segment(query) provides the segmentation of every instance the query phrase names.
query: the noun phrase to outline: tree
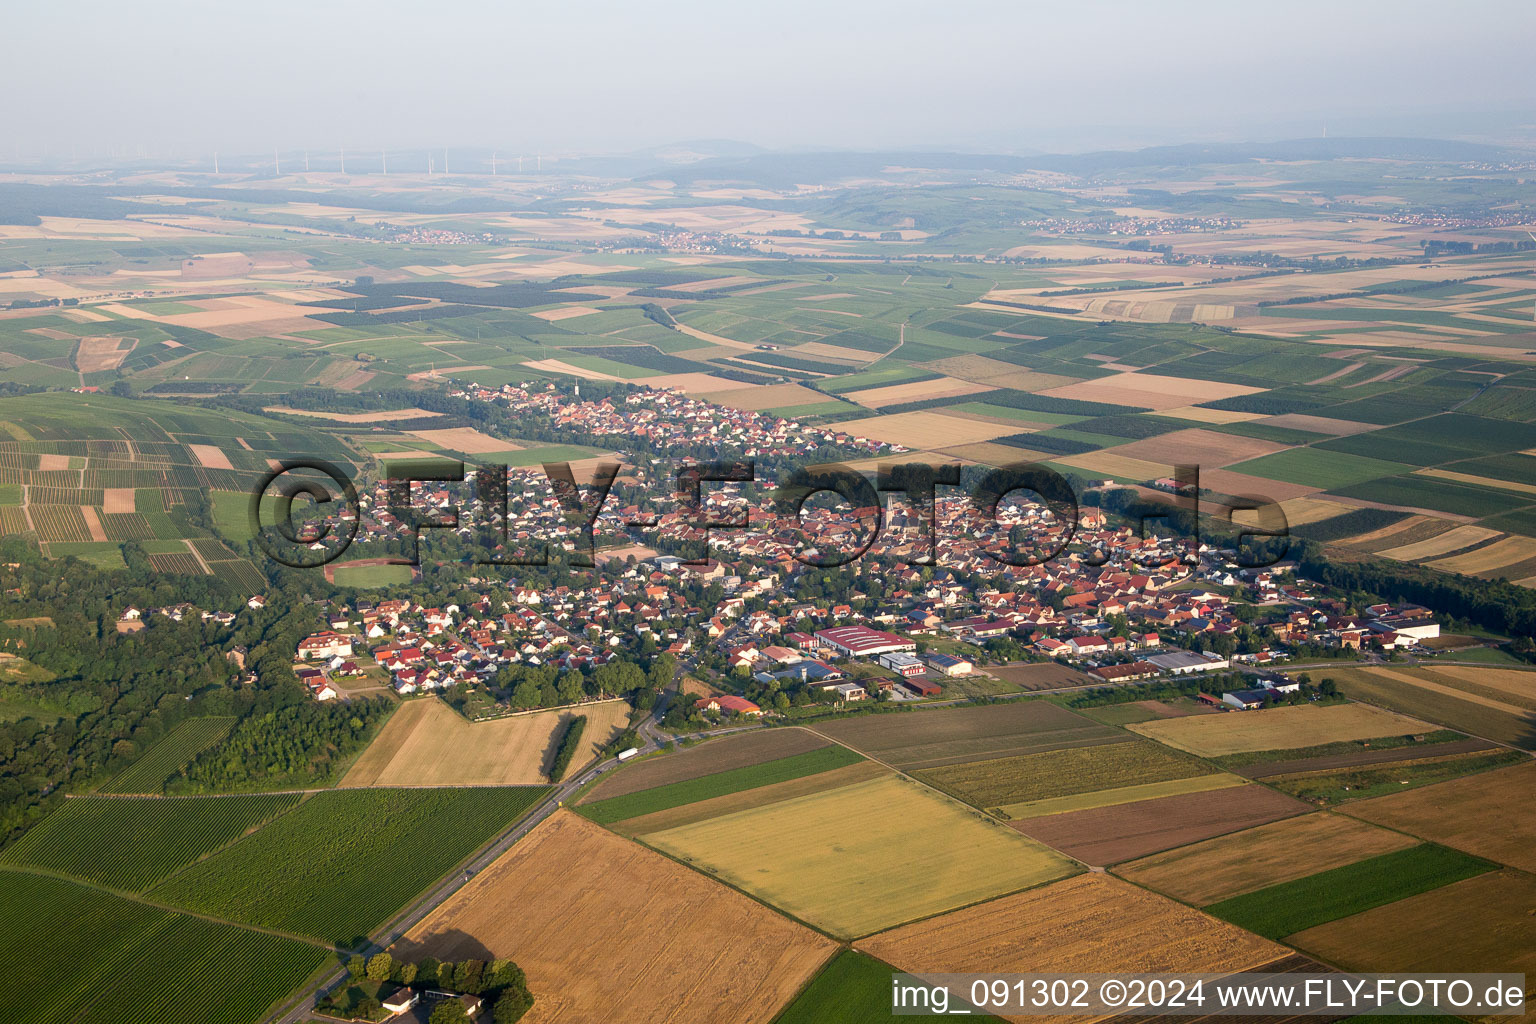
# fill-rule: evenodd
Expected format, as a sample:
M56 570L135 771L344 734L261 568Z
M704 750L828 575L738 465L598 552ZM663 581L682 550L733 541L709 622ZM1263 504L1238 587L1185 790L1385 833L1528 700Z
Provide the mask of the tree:
M496 1001L493 1008L492 1017L493 1024L516 1024L533 1005L533 997L525 987L515 986L504 992Z
M354 954L349 960L347 964L347 969L351 978L355 980L362 978L366 970L366 963L363 957Z
M436 1005L428 1018L429 1024L468 1024L470 1019L460 1001L456 998L444 999Z
M380 982L388 980L393 968L393 957L387 952L380 952L367 961L366 972L367 978L372 981Z

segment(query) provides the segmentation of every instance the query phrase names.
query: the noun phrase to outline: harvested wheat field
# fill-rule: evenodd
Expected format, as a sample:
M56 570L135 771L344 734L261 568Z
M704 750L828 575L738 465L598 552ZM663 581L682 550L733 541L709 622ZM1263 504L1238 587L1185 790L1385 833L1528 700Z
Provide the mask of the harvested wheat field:
M1415 515L1401 521L1376 530L1369 531L1342 539L1338 543L1370 552L1375 552L1436 536L1455 528L1455 524L1446 520L1423 515Z
M1160 414L1164 416L1196 422L1219 425L1249 421L1261 418L1263 414L1204 408L1198 406L1187 406L1161 410Z
M836 949L835 943L706 878L563 810L528 835L403 938L394 951L408 958L512 958L524 969L537 1000L523 1024L580 1023L613 1019L619 1007L626 1022L770 1022Z
M829 425L828 429L841 431L856 437L871 438L915 449L939 449L985 441L1019 432L1016 425L984 422L947 416L935 411L917 411L845 421Z
M1077 383L1081 378L1040 372L1028 369L1020 365L973 354L966 354L942 359L918 365L922 368L948 376L991 386L1033 392Z
M1415 845L1413 838L1346 817L1325 813L1313 813L1271 823L1121 865L1115 873L1129 880L1199 906Z
M1536 792L1536 763L1528 763L1359 802L1344 809L1350 816L1421 837L1527 871L1536 872L1536 814L1530 813L1531 795Z
M1287 942L1351 969L1381 972L1505 972L1526 975L1526 1014L1513 1017L1489 1017L1484 1020L1531 1020L1536 1014L1530 1007L1536 979L1536 876L1505 870L1483 874L1288 936Z
M492 437L470 427L419 430L407 432L412 436L417 437L450 450L472 454L519 450L521 446L505 440Z
M706 401L746 411L761 411L776 408L786 408L827 403L835 400L825 394L794 383L753 386L746 387L717 386L716 391L701 393L696 397Z
M1517 536L1507 536L1502 539L1467 553L1436 560L1428 563L1429 567L1442 571L1470 575L1505 575L1504 571L1514 564L1536 557L1536 538Z
M630 708L622 699L590 704L571 710L551 710L472 724L435 697L408 701L398 709L341 780L340 787L471 785L527 785L547 782L546 769L563 730L563 723L574 713L588 718L582 737L583 748L572 761L568 773L573 776L626 726Z
M1351 703L1326 706L1300 705L1231 713L1218 716L1201 716L1133 724L1127 728L1165 744L1206 758L1242 752L1297 748L1385 736L1408 735L1435 731L1433 725L1370 705Z
M1380 556L1401 561L1411 561L1435 557L1499 536L1499 531L1481 527L1463 525L1429 538L1377 551Z
M552 358L534 361L525 361L522 365L532 369L550 372L590 380L625 383L630 383L626 378L580 367Z
M831 742L798 726L719 737L675 753L636 760L608 776L585 796L583 803L612 798L796 755L829 746Z
M1352 511L1350 506L1325 500L1308 497L1299 497L1279 501L1280 507L1284 513L1289 526L1305 525ZM1250 519L1238 521L1253 524L1256 520Z
M599 309L583 306L569 306L559 308L534 312L529 313L534 317L551 322L556 322L583 316L599 313Z
M1436 665L1430 670L1432 674L1448 677L1463 684L1468 692L1491 691L1506 699L1522 705L1536 707L1536 671L1523 669L1445 665Z
M203 467L213 469L234 469L227 456L218 446L206 444L188 444L187 446Z
M1160 410L1195 405L1220 399L1257 393L1267 389L1210 381L1195 380L1136 372L1126 372L1040 392L1046 396L1081 400Z
M117 369L138 342L133 338L104 337L81 337L75 356L75 367L85 373Z
M395 422L440 417L443 413L415 408L407 408L359 413L341 413L319 410L305 410L278 406L264 407L264 411L307 417L320 418L337 422L370 424Z
M1161 896L1101 874L1086 874L886 932L857 943L856 948L911 973L1055 973L1228 972L1253 968L1282 958L1289 950ZM1032 1021L1090 1019L1085 1017L1030 1017L1008 1018Z
M746 381L735 381L703 372L683 372L646 378L645 385L652 388L674 388L694 397L707 393L718 393L753 388L758 386Z
M1021 832L1091 865L1110 865L1310 811L1308 805L1267 788L1252 784L1206 792L1197 792L1024 819L1010 824Z
M886 776L650 834L645 842L837 937L852 938L1058 878L1077 870L1071 862L999 824L908 779ZM901 870L872 870L895 855Z
M1060 457L1054 461L1070 467L1088 470L1095 473L1124 480L1147 482L1169 475L1174 471L1171 463L1156 463L1117 454L1108 449L1076 455Z
M947 377L917 381L849 392L844 396L864 406L877 409L909 402L974 394L994 390L997 385L979 383Z
M1536 674L1509 670L1469 668L1436 665L1401 669L1373 667L1354 670L1365 675L1479 705L1520 719L1536 707L1529 679L1519 678L1527 675L1536 680ZM1501 684L1490 686L1490 681Z

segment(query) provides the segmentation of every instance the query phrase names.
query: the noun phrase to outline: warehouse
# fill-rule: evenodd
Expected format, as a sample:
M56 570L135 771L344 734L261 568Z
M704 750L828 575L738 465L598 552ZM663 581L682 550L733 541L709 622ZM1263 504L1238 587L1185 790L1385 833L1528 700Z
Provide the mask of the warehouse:
M871 629L863 626L845 626L816 631L816 637L845 657L871 657L894 652L910 652L915 650L915 643L894 634Z

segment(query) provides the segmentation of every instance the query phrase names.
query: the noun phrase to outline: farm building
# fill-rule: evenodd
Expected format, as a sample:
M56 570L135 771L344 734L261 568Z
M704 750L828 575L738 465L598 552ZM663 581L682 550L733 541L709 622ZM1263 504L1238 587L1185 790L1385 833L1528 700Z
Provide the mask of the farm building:
M974 667L971 662L950 655L939 653L931 653L926 656L926 661L931 668L945 676L952 677L961 677L970 675Z
M877 660L882 667L889 669L904 677L908 677L922 674L925 670L924 664L913 655L901 652L893 652L880 655Z
M701 699L695 702L695 709L751 716L761 716L763 712L759 706L753 702L741 697L730 695L720 695Z
M907 688L921 697L935 697L941 693L941 687L936 683L922 679L903 679L903 685Z
M840 654L847 657L871 657L894 652L910 652L915 650L915 643L897 635L860 626L845 626L816 631L815 636Z
M1189 652L1180 650L1156 655L1150 655L1143 660L1153 665L1160 671L1176 675L1183 675L1229 668L1229 661L1214 654Z
M1136 661L1130 663L1098 666L1090 670L1091 674L1111 682L1129 682L1149 678L1157 674L1160 670L1157 666L1145 661Z
M1267 699L1274 695L1274 691L1262 687L1258 688L1226 692L1222 693L1222 702L1242 710L1250 710L1263 707Z

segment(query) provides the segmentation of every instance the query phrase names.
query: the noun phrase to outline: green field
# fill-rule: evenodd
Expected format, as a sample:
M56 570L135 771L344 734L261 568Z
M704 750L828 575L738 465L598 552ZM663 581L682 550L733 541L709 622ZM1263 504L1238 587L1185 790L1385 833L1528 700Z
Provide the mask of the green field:
M1294 448L1230 466L1230 470L1275 480L1330 489L1361 483L1368 480L1399 475L1411 471L1409 466L1380 459L1315 448ZM1384 445L1380 450L1385 455L1391 448Z
M862 761L862 756L841 746L829 746L808 752L607 799L578 807L580 812L598 823L607 824L716 797L826 772Z
M388 565L348 566L341 564L335 567L334 576L337 585L364 588L402 585L410 582L413 577L412 567L405 565Z
M1446 847L1425 843L1224 900L1204 908L1208 913L1274 940L1496 869L1498 865Z
M245 1024L264 1017L274 1004L294 990L332 955L321 947L158 909L60 879L0 871L0 955L9 965L6 1019L44 1024Z
M259 831L178 874L149 892L153 899L233 921L264 926L347 944L375 929L411 899L510 824L548 791L542 787L335 791L319 793Z
M0 854L0 865L62 873L114 890L141 892L185 866L231 842L297 804L298 795L230 797L152 798L79 798L69 800Z
M1266 777L1263 782L1273 788L1319 805L1331 805L1395 793L1525 761L1526 755L1512 750L1497 750L1492 752L1441 758L1431 758L1327 772L1312 772Z
M160 794L168 778L192 761L198 754L222 740L233 726L236 719L225 717L188 718L135 761L124 771L101 788L102 793Z
M773 1024L881 1024L892 1020L892 976L897 969L864 953L849 949L834 958L775 1020ZM995 1022L995 1017L970 1012L967 1019ZM951 1012L958 1010L958 1001L951 1004Z

